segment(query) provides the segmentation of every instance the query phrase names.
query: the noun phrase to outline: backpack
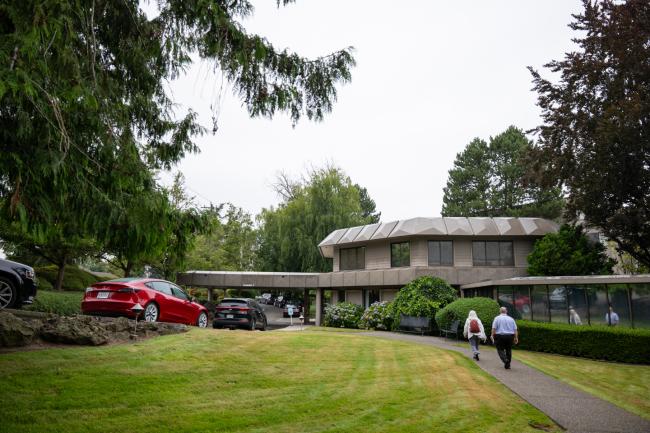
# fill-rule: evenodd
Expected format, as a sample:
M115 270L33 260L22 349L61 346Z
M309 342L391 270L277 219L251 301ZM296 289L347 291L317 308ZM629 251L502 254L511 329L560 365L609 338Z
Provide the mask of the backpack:
M469 327L469 331L472 333L480 333L480 328L479 323L477 319L472 319L470 322Z

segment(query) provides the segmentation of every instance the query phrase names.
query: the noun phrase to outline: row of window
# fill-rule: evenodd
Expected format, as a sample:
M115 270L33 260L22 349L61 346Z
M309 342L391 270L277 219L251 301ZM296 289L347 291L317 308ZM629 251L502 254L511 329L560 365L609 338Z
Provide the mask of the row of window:
M513 241L472 241L473 266L514 266ZM428 266L453 266L454 262L453 255L453 241L428 241ZM365 269L365 246L350 248L343 248L339 250L339 270L352 270ZM390 247L391 261L391 267L410 267L410 242L392 243Z

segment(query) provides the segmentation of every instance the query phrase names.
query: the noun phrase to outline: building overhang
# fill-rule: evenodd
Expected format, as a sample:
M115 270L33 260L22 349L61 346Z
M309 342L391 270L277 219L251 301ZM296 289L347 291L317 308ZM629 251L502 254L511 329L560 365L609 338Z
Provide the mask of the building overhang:
M539 285L573 285L596 284L621 284L644 283L650 284L650 274L640 274L638 275L604 275L582 276L547 276L525 277L519 277L496 280L490 280L482 281L461 285L460 290L471 289L495 286L504 286L511 285L516 286Z

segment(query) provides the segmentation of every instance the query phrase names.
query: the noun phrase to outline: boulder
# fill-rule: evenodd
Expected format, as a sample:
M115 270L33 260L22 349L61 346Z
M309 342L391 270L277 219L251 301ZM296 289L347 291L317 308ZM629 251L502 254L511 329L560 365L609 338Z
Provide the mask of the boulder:
M98 321L88 316L77 315L69 317L55 317L47 320L41 329L40 335L43 340L53 342L69 344L88 345L98 345L107 344L109 337L109 333Z
M9 347L24 346L30 344L36 334L36 328L29 323L19 318L8 312L0 311L0 347Z

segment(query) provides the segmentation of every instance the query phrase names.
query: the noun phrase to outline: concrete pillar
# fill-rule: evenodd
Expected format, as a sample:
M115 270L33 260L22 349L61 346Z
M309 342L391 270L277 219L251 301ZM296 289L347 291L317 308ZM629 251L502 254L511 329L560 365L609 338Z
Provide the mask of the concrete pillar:
M304 289L303 300L303 313L304 319L306 324L309 323L310 300L309 293L309 289Z
M208 302L212 302L214 298L213 295L213 288L208 288Z
M316 313L315 322L316 326L321 326L322 324L322 299L323 289L321 288L317 288L316 291Z

